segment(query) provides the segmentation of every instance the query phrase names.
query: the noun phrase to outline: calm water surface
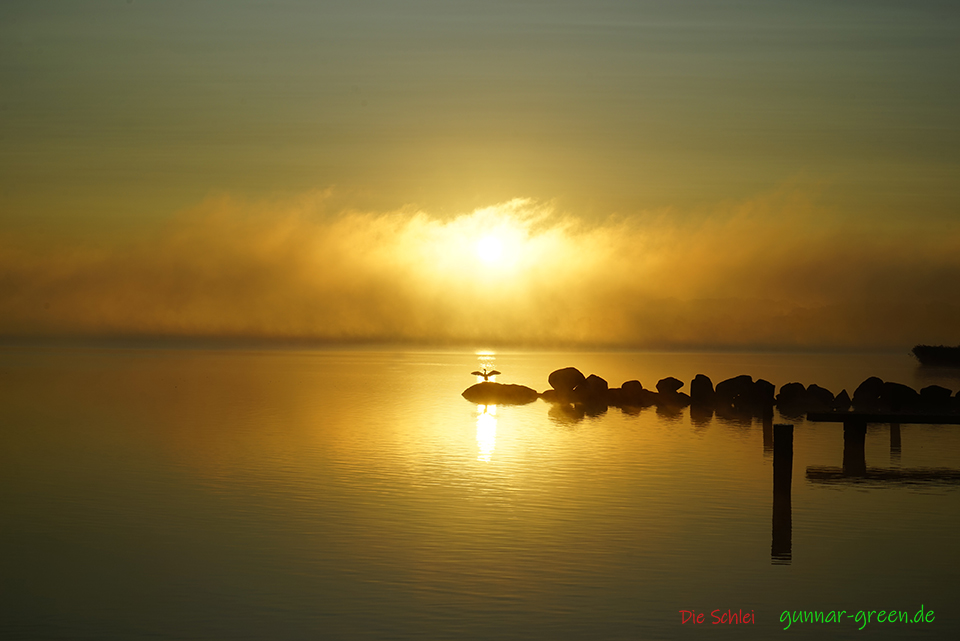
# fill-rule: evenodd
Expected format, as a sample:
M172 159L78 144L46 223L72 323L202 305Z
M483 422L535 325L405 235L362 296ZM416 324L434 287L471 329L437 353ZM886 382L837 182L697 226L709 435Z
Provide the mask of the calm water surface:
M908 355L593 354L376 351L238 351L3 348L0 355L0 637L7 639L431 639L958 638L960 491L945 478L929 473L925 482L822 483L806 477L806 468L841 465L843 441L840 425L795 423L790 564L772 560L772 457L760 419L691 419L689 411L624 413L615 409L577 421L539 401L523 407L479 408L459 396L476 379L468 374L485 362L504 372L498 379L544 390L549 371L569 364L618 384L636 377L648 388L667 375L687 381L701 371L716 381L745 372L780 385L793 381L851 391L869 374L919 387L933 383L960 389L956 373L918 369ZM960 426L902 426L902 448L892 452L888 426L870 426L866 443L867 466L894 470L960 470ZM935 611L933 624L820 624L796 624L784 633L783 610L919 610ZM710 626L712 610L754 612L756 624ZM680 609L706 613L704 626L681 625Z

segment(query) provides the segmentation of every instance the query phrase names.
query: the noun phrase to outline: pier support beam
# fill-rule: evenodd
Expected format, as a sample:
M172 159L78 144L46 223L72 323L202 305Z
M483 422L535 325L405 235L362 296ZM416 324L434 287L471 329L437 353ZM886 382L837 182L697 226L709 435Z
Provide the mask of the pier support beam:
M773 436L773 523L771 553L772 564L790 564L792 557L792 484L793 438L794 426L790 424L777 424L772 426Z

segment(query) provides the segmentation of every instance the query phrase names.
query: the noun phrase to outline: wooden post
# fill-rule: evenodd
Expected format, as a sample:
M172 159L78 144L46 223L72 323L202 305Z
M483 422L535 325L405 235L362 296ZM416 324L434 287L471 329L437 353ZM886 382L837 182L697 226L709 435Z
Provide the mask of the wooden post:
M777 424L773 426L773 523L771 553L772 564L790 564L792 557L792 508L791 501L793 450L793 436L794 426L790 424Z

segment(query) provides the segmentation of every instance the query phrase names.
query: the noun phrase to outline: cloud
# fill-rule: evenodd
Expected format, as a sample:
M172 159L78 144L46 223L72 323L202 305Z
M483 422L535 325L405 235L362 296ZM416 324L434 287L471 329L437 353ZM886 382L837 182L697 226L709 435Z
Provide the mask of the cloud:
M869 348L960 341L960 236L957 229L870 228L846 222L801 193L785 190L699 212L658 211L591 223L556 211L548 204L519 199L448 218L412 209L382 213L334 210L329 192L316 192L282 202L244 202L226 197L211 198L173 218L164 229L139 237L96 244L49 236L38 240L7 233L0 247L0 334L10 337L197 337L553 346ZM486 265L476 251L478 241L495 236L503 249L496 264Z

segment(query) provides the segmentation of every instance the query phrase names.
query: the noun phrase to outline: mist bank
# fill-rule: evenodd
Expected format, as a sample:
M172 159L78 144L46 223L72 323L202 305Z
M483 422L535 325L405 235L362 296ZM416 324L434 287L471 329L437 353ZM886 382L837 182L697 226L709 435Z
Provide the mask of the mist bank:
M587 222L544 203L518 199L454 216L439 216L411 208L387 212L335 210L327 192L314 192L287 201L249 202L220 195L176 215L161 229L133 237L95 240L7 233L0 237L0 336L9 339L200 339L261 342L469 344L577 347L853 349L909 347L917 343L960 343L960 234L956 225L871 228L819 207L809 195L783 190L744 202L719 205L709 211L662 210ZM495 258L478 254L478 242L495 237L500 248Z

